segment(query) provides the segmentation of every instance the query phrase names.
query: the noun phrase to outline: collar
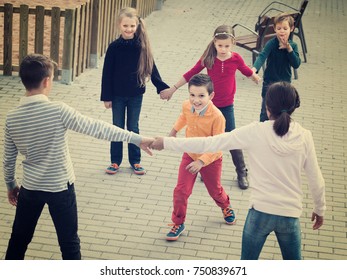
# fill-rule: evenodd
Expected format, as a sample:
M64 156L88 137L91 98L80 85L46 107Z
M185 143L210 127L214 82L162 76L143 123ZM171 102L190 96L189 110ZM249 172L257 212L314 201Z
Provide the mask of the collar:
M209 102L201 112L200 110L199 116L204 116L211 102ZM193 106L191 108L191 112L194 113L195 113L195 110Z
M30 96L25 96L20 99L20 105L24 105L37 102L45 102L49 101L48 97L46 95L42 94L38 94Z

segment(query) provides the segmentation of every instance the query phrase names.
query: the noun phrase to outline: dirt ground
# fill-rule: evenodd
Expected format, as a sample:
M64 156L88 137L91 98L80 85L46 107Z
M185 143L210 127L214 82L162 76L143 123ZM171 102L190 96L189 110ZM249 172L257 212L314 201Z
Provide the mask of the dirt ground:
M34 8L39 5L43 6L47 9L54 7L59 7L62 9L73 8L89 1L90 0L29 0L25 1L15 0L0 0L0 6L2 6L6 3L11 3L14 7L18 7L22 4L29 5L30 8ZM19 65L19 47L18 49L19 41L19 14L14 14L13 19L13 38L12 53L13 51L12 60L12 65ZM50 52L50 18L45 16L44 46L44 54L49 56ZM35 32L34 15L29 15L29 26L28 37L29 35L28 53L34 52L34 36ZM3 56L4 18L4 14L0 12L0 64L3 65ZM60 52L62 53L63 20L62 19L61 28L61 35ZM61 54L58 62L60 65L61 61Z

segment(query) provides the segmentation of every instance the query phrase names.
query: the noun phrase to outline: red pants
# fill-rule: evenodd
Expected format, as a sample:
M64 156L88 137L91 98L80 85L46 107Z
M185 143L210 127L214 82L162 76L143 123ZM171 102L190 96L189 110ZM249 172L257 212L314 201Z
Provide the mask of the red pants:
M172 213L172 221L176 224L181 224L185 222L188 200L189 196L191 195L196 178L198 174L193 174L186 170L187 165L194 161L187 153L183 153L182 160L179 169L178 180L177 184L174 190L173 199L173 205L174 209ZM207 166L203 167L200 171L201 176L208 191L210 196L214 199L215 203L221 208L225 208L229 206L230 202L229 197L224 190L221 184L222 158L220 158Z

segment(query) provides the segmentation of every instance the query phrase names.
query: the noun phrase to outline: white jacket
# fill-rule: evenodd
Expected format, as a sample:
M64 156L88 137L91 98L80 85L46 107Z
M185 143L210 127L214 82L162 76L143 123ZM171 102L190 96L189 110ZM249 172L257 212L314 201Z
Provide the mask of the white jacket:
M322 217L326 208L325 195L325 183L318 165L314 144L311 132L305 129L299 124L292 121L288 133L281 138L273 131L273 125L274 121L267 121L265 122L256 122L223 134L211 137L193 138L182 138L164 137L164 149L182 152L202 153L206 152L227 151L235 149L240 149L248 151L249 169L249 173L251 188L250 206L259 211L271 214L290 217L300 217L302 210L301 170L304 170L308 179L308 184L314 203L314 207L313 212Z

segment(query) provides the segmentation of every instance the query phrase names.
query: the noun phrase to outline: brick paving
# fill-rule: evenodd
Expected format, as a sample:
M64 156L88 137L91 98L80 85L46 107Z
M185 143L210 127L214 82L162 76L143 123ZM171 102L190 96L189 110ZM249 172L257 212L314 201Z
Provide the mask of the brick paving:
M176 260L192 259L237 260L240 256L241 236L246 214L250 190L242 191L237 187L235 171L229 154L224 155L222 182L236 211L238 222L233 227L224 224L221 212L208 195L202 182L197 181L188 206L186 230L177 242L166 242L165 235L170 228L166 225L171 222L172 194L176 181L181 154L164 151L155 153L153 157L143 154L142 162L149 173L141 177L132 174L127 161L126 154L119 173L113 176L105 174L104 170L109 162L109 143L69 131L69 142L76 175L76 186L79 214L79 230L83 259L137 260L141 259ZM346 224L347 220L346 155L347 132L346 119L347 103L345 71L346 65L345 47L347 42L345 27L347 6L345 0L311 0L305 13L303 22L308 49L307 60L299 69L299 79L292 81L301 95L302 105L293 118L313 132L319 163L326 181L326 196L328 207L323 228L313 232L310 219L312 205L305 178L303 183L304 197L304 210L301 218L303 259L347 260ZM215 28L222 24L233 24L239 22L253 27L260 12L271 0L232 1L228 0L166 0L161 10L154 12L145 19L157 65L163 78L167 83L172 84L197 61L209 42ZM52 100L62 100L87 115L111 122L111 111L105 109L99 100L101 75L103 60L99 60L99 68L88 70L69 86L56 82L50 96ZM150 82L145 95L140 121L141 134L148 136L167 135L179 113L182 101L188 97L186 87L179 90L169 102L160 100ZM261 88L238 73L235 111L237 127L258 119L261 100L260 96ZM33 239L26 254L26 259L61 259L54 228L46 207L40 219ZM16 105L24 92L18 77L0 77L0 130L3 131L5 117L8 111ZM0 195L0 259L4 258L14 216L15 208L8 204L4 183ZM260 259L282 259L275 237L271 235L264 246ZM251 54L236 47L248 64L251 64ZM289 5L299 7L300 0L283 0ZM21 178L21 156L17 163L17 179ZM3 147L3 136L1 132L0 143ZM4 177L1 163L0 177ZM299 39L295 36L301 50ZM3 148L0 152L2 158Z

